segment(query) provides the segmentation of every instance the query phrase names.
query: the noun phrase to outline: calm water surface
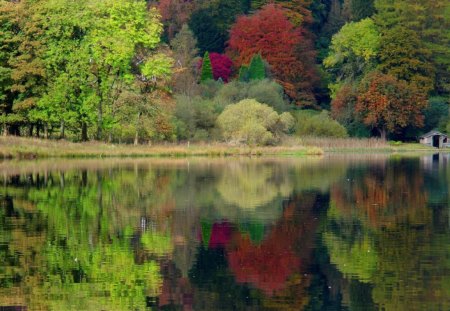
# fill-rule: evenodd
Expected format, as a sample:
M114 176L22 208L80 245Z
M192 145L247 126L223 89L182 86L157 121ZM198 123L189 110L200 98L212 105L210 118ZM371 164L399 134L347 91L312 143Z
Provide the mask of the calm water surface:
M380 156L362 157L337 156L306 159L253 159L107 160L23 162L0 162L0 310L450 310L450 251L449 188L450 168L444 155L408 158Z

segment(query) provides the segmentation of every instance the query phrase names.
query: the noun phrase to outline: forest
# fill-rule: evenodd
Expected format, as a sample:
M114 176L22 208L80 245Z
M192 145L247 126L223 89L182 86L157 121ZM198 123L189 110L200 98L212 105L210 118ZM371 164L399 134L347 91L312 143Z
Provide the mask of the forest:
M449 98L450 93L450 2L445 0L121 0L0 0L0 134L81 141L95 140L116 143L198 142L225 142L234 144L271 145L282 143L286 137L376 137L413 142L421 134L434 129L450 134Z

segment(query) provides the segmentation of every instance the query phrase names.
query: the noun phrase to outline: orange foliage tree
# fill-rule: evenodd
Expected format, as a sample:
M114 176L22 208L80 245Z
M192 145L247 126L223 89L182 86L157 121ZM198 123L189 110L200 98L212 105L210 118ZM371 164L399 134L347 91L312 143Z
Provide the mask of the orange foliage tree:
M306 31L300 27L296 27L286 16L286 11L279 6L272 4L268 4L251 16L240 16L230 30L230 39L228 43L228 52L235 61L236 66L248 65L253 55L260 53L264 60L268 62L277 81L284 87L285 91L298 105L307 106L315 106L315 101L313 90L318 80L318 75L315 66L315 53L311 39Z
M422 112L426 108L427 104L426 98L415 85L399 80L392 76L375 72L369 75L367 79L361 83L360 90L356 105L356 111L361 114L364 123L369 126L377 130L380 134L381 138L386 139L387 134L398 131L400 129L410 125L419 127L423 126L424 117Z

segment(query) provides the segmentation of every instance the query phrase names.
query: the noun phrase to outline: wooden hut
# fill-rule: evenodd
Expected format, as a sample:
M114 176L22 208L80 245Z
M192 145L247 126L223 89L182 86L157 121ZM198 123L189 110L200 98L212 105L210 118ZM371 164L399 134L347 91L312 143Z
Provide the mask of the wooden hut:
M450 144L447 135L439 132L435 130L433 130L421 136L420 137L420 143L426 145L427 145L438 148L450 147Z

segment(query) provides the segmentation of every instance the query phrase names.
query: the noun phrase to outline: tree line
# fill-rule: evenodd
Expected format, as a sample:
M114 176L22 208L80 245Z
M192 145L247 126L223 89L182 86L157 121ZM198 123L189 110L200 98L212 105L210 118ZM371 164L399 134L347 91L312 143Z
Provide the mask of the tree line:
M83 141L93 139L115 142L192 141L223 140L258 144L277 143L283 135L352 136L364 137L375 136L408 139L430 129L450 130L448 112L450 57L449 52L450 6L447 1L377 0L272 0L152 0L83 0L76 3L69 0L30 0L10 1L2 0L0 4L0 125L2 135L57 137ZM283 116L284 123L272 127L251 115L262 110ZM224 127L224 110L239 117ZM257 104L235 106L245 100L254 100ZM307 132L298 130L303 124L312 124Z

